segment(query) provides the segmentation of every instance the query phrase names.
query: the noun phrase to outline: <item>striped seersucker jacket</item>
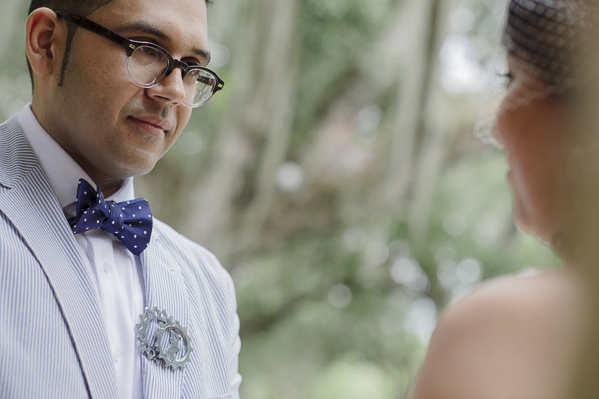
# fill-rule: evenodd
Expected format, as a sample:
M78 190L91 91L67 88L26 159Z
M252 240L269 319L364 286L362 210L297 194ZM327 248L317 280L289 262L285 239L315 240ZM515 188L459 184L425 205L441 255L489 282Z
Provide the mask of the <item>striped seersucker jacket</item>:
M34 153L20 128L17 116L0 125L0 399L83 398L104 398L117 399L115 369L112 362L98 297L94 288L92 272L87 268L60 206ZM187 327L194 349L184 370L172 371L142 357L142 371L144 397L165 399L182 398L238 398L239 377L237 359L240 346L234 287L230 276L211 253L180 235L165 224L155 219L150 246L141 255L147 307L163 309L183 326Z

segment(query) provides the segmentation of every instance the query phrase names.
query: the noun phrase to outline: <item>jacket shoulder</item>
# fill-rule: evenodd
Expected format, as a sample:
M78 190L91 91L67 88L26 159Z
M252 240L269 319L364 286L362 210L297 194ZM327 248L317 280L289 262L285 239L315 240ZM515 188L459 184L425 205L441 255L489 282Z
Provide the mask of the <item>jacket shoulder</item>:
M35 154L24 134L18 120L18 115L15 115L0 125L0 185L11 186L22 180L25 175L39 163Z

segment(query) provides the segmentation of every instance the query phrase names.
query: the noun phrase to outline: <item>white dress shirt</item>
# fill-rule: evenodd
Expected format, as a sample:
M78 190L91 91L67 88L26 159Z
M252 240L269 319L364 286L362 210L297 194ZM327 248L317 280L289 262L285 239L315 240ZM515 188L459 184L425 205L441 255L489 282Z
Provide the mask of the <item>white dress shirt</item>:
M141 262L138 256L133 255L122 243L107 232L99 228L74 235L96 283L97 293L102 306L107 335L112 352L120 398L143 399L141 371L140 345L136 337L136 324L145 308L144 286ZM41 165L47 176L52 189L65 213L66 219L75 216L76 208L75 204L78 182L80 178L86 179L95 189L96 184L53 138L42 127L33 113L29 102L19 115L19 122ZM106 199L118 202L134 199L133 178L127 178L117 192Z

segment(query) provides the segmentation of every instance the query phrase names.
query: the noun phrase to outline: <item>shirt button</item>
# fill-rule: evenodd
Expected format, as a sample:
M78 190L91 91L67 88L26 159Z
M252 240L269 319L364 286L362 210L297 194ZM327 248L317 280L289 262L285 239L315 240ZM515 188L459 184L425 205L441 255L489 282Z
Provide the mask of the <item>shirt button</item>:
M109 273L110 271L110 266L108 262L104 262L103 267L105 273Z
M118 363L120 361L120 357L118 353L113 353L113 359L114 363Z

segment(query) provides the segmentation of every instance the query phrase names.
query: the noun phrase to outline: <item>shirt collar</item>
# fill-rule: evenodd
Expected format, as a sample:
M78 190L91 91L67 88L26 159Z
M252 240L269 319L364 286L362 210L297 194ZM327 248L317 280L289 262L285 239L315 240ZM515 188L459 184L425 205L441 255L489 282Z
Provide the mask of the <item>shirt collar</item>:
M32 111L31 103L27 103L19 115L19 122L26 137L39 160L42 168L47 175L50 185L60 204L63 209L75 201L79 179L83 178L95 187L95 183L89 176L45 130L41 125ZM119 190L108 198L117 202L135 199L133 181L133 177L125 179Z

